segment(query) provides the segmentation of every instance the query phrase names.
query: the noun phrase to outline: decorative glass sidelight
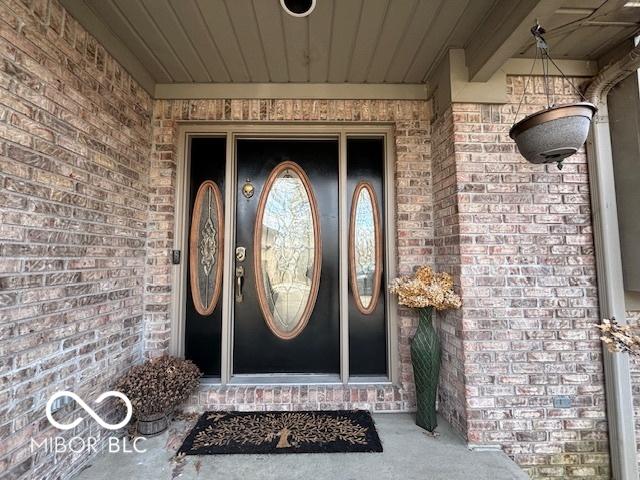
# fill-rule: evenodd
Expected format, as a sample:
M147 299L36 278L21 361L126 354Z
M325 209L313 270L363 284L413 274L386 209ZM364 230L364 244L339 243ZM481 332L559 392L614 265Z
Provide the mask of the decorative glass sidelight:
M315 306L319 284L321 264L321 239L316 200L308 178L299 165L290 161L285 161L276 166L267 179L259 202L254 233L255 270L257 291L260 305L265 321L273 334L284 340L293 339L303 331Z
M222 280L223 215L221 193L215 182L208 180L201 184L195 197L191 225L189 245L190 282L194 307L199 314L204 316L211 315L215 308L219 298Z
M355 189L352 202L350 225L349 254L349 261L351 288L356 306L362 314L371 314L377 306L380 290L382 267L382 252L380 223L375 192L372 186L366 182L360 182Z

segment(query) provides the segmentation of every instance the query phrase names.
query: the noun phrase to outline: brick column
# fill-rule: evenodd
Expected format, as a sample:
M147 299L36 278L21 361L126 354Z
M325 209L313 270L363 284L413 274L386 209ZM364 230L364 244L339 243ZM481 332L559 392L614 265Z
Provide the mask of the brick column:
M441 411L458 427L472 445L500 446L534 477L608 479L608 455L601 346L593 324L599 321L586 159L583 150L566 162L562 172L554 166L529 165L518 153L507 134L527 78L509 77L510 104L502 105L454 104L434 124L434 215L436 219L436 265L455 273L465 305L459 313L445 316L441 325L447 364L443 368ZM533 77L530 84L521 115L539 110L545 103L540 77ZM555 103L575 101L569 86L560 79L554 79ZM558 400L567 395L571 406L560 407Z
M456 286L460 284L460 223L458 203L458 188L456 176L456 163L453 114L450 107L438 118L434 119L432 127L434 228L435 266L438 271L446 271L453 275ZM464 369L463 340L461 328L462 311L450 311L438 316L443 354L439 390L439 413L460 433L466 436L468 428L467 421Z

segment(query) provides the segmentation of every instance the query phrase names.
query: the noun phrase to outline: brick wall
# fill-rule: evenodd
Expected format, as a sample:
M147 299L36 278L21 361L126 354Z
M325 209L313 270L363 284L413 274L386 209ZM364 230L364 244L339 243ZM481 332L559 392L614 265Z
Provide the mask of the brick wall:
M0 0L0 478L58 478L81 465L87 455L51 455L40 449L33 455L28 441L61 434L47 423L44 414L46 399L56 390L67 389L75 392L90 403L110 385L117 374L142 358L142 334L143 292L147 219L151 100L91 36L86 33L55 1L30 1ZM102 430L87 420L62 436L100 436ZM99 413L103 416L111 413L108 407ZM73 403L65 413L73 414Z
M451 109L454 145L456 189L455 200L458 212L459 258L441 263L455 265L459 261L464 305L458 325L463 342L464 374L469 443L473 445L499 445L535 478L609 478L608 453L601 346L592 324L599 321L586 159L583 151L567 161L562 172L554 166L532 166L519 156L507 134L526 80L522 77L509 77L508 82L511 101L505 105L454 104ZM545 104L540 78L536 77L528 89L527 102L520 114L531 113ZM560 103L574 100L569 87L559 79L554 80L555 101ZM555 408L553 399L566 394L572 401L570 408ZM441 162L434 157L434 172Z
M636 436L636 440L638 451L638 463L640 467L640 357L636 356L631 356L631 363L632 392L634 401L634 420ZM629 323L636 331L640 330L640 311L627 311L627 319Z
M432 165L434 213L434 233L435 265L438 271L446 271L453 275L455 285L460 286L460 220L458 212L458 185L456 175L456 161L454 135L454 119L452 111L449 107L444 113L434 120L432 127L432 148L433 152ZM468 427L467 423L463 339L461 328L462 312L458 310L438 314L442 351L442 362L438 397L439 411L458 432L466 437Z
M155 101L150 202L152 206L149 228L149 273L145 318L147 327L146 349L151 357L166 352L169 344L171 324L170 310L172 265L168 256L173 240L176 169L177 121L240 121L261 122L271 121L370 122L392 122L395 126L398 270L402 273L409 273L415 265L433 262L432 242L433 238L429 114L426 102L414 101L214 100L186 100L182 101ZM401 386L391 388L379 388L368 386L303 388L257 388L235 387L222 388L206 386L192 400L192 404L214 408L232 405L236 408L344 408L357 407L381 410L409 410L414 408L414 389L410 361L409 342L418 320L411 312L402 311L399 320L399 341Z

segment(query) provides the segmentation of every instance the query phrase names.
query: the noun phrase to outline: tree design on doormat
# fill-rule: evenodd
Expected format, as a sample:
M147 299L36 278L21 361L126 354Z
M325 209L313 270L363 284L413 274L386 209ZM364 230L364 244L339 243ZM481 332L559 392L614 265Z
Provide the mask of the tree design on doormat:
M216 421L213 425L208 426L197 434L193 442L193 447L197 449L213 446L223 446L232 443L259 445L272 442L278 438L276 449L295 447L305 443L319 443L341 441L352 444L367 445L367 428L343 416L327 416L304 412L292 412L290 413L233 416Z

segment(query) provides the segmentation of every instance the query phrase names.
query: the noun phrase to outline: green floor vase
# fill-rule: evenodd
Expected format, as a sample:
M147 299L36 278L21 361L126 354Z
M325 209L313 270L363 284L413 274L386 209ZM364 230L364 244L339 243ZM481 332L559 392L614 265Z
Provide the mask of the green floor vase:
M415 380L417 408L416 424L430 432L434 431L437 426L436 405L438 382L441 360L441 349L439 336L434 328L432 320L433 309L430 307L418 309L420 317L418 328L411 342L411 356Z

